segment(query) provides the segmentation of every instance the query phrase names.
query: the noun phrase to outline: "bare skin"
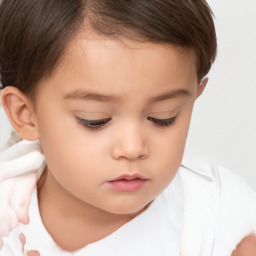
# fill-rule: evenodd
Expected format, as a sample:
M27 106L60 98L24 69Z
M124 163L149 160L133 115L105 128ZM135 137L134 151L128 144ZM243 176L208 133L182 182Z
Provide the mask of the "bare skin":
M232 256L255 256L256 254L256 236L252 234L244 238L239 244L234 251L233 250Z

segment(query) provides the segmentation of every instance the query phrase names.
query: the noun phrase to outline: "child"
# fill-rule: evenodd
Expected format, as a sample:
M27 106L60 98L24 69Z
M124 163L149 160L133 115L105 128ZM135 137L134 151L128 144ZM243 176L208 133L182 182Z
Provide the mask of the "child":
M182 160L184 148L194 102L202 93L207 83L207 75L216 56L216 36L210 9L204 0L138 0L134 1L96 0L3 0L0 9L0 57L2 89L2 103L12 125L23 140L1 153L0 188L1 198L0 233L4 240L0 256L27 255L105 255L180 255L184 256L203 255L229 256L243 238L256 230L256 194L237 177L220 167L202 163ZM29 206L29 220L27 215Z

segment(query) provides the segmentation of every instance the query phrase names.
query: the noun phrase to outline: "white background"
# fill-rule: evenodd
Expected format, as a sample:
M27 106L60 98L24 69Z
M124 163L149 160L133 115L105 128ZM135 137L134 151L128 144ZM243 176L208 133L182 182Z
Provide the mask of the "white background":
M196 103L187 144L186 154L193 155L202 155L215 161L237 173L251 185L256 190L256 0L208 0L209 3L212 8L216 18L216 25L218 40L218 57L209 75L210 80L204 93ZM8 136L8 123L1 113L0 116L0 147Z

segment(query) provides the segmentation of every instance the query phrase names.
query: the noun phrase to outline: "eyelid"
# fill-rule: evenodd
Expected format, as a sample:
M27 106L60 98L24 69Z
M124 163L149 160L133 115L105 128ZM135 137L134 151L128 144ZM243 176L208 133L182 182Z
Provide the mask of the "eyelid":
M109 118L93 120L84 119L79 117L76 117L77 120L79 124L91 130L98 130L104 127L105 127L105 125L112 119L110 118Z
M151 112L147 113L147 115L152 117L152 116L157 119L169 119L170 117L174 117L179 111L176 107L175 109L168 111L159 111Z
M82 119L91 120L101 120L105 119L110 118L110 114L106 113L102 111L86 111L76 110L75 112L74 110L74 115Z

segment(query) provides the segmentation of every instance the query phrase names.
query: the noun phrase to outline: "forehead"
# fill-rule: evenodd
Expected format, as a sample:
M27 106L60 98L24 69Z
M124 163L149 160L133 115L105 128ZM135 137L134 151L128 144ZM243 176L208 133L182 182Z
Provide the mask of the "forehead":
M136 41L126 38L121 37L113 39L100 36L96 34L91 34L87 35L80 32L67 46L62 63L63 66L71 64L71 61L81 61L83 57L87 64L103 64L105 61L114 63L118 60L123 60L125 65L125 60L134 62L139 61L146 61L151 60L150 64L160 64L169 66L171 68L175 68L179 65L183 65L185 61L190 64L192 69L196 69L196 56L193 50L172 45L165 43L155 43L147 41ZM122 57L126 57L125 59L121 59Z
M88 86L96 90L107 93L112 89L111 93L120 94L130 91L139 87L143 87L147 86L148 90L163 86L170 85L175 89L179 87L188 87L196 84L197 80L196 71L196 56L192 50L178 48L168 44L147 42L134 41L127 39L111 39L91 34L90 35L80 32L68 45L64 55L56 72L51 79L58 84L69 83L69 86L65 88L66 92L70 89L79 89Z

